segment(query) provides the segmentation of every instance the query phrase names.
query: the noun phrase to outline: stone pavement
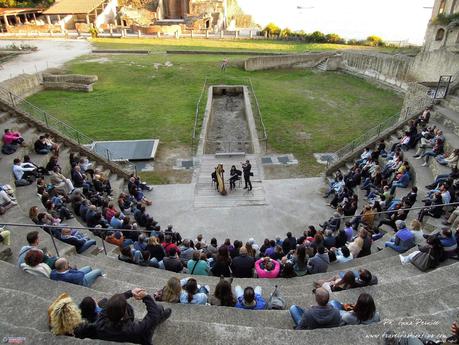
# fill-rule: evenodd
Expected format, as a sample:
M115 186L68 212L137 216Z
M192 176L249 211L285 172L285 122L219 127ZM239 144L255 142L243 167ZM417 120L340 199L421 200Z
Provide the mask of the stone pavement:
M265 205L253 206L220 207L219 202L225 203L225 196L215 198L215 206L199 207L194 206L195 191L196 185L192 184L155 186L153 191L147 194L154 204L148 208L148 212L156 218L163 227L170 223L185 237L194 239L197 234L202 233L208 241L212 236L221 241L225 238L245 240L253 236L259 244L265 237L272 238L279 234L283 239L288 230L298 236L304 230L306 225L320 223L332 216L333 210L326 206L319 189L324 186L323 178L312 178L273 180L265 180L261 181L265 195ZM216 190L214 195L219 196Z
M14 43L18 46L25 44L38 47L38 51L27 54L20 55L2 65L3 69L0 70L0 81L4 81L24 73L31 74L44 71L49 68L54 68L62 66L63 64L79 56L91 53L91 47L89 42L85 40L48 40L16 39L14 40L0 40L0 47L3 48Z

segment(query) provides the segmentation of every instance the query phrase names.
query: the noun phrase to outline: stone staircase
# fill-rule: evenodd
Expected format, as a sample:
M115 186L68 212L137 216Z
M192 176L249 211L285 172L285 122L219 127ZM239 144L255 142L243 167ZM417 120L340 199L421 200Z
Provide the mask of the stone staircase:
M326 58L322 60L314 67L317 69L321 71L327 71L328 58Z
M263 186L261 164L258 157L254 155L238 156L225 156L201 155L200 166L197 175L197 179L194 196L194 207L204 208L211 207L226 207L249 206L255 206L266 205L265 192ZM249 159L252 166L252 171L254 175L251 179L253 187L252 191L248 191L247 189L243 189L244 185L243 176L240 184L236 181L236 190L229 191L229 171L232 165L242 170L241 165L241 161L246 161L244 160ZM225 170L225 187L228 193L224 196L220 195L216 189L216 185L211 182L211 174L218 163L222 163Z

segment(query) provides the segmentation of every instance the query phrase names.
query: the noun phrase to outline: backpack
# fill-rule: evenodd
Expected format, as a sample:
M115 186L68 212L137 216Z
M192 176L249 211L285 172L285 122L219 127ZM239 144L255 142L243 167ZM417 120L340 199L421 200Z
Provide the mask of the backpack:
M286 308L286 304L285 300L281 295L279 291L278 287L276 284L274 292L270 295L270 297L266 306L266 309L271 310L283 310Z
M4 144L1 149L1 152L4 154L8 155L12 154L16 152L17 148L15 145L9 144Z

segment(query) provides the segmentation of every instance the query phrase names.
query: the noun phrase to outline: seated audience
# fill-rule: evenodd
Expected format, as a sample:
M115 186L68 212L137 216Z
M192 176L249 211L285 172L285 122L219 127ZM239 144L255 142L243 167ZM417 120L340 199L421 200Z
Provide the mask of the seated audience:
M335 300L330 301L330 304L335 308L340 311L342 322L340 322L344 325L357 325L361 324L366 325L380 321L380 314L376 311L376 307L372 296L366 293L359 294L359 296L357 301L355 305L349 304L342 304Z
M79 304L79 308L81 312L81 317L89 323L97 322L96 321L97 319L103 309L99 306L99 305L94 299L94 298L88 296L84 298L83 299ZM98 303L104 303L108 300L104 299Z
M275 278L279 275L280 269L280 263L276 260L274 260L268 257L267 257L259 259L255 263L255 269L259 278Z
M181 284L183 289L180 296L180 303L185 304L200 304L205 305L207 302L207 296L210 290L208 286L202 286L198 285L196 280L193 278L185 278L181 280Z
M239 251L239 255L233 258L231 264L232 275L237 278L253 278L253 272L255 263L255 259L251 256L248 256L246 247L241 247Z
M35 276L41 276L46 278L50 278L51 268L47 264L43 262L44 258L44 253L40 250L29 250L25 256L24 261L20 266L24 271Z
M202 260L201 257L201 252L196 250L194 251L193 252L192 259L187 262L187 269L189 274L192 275L205 275L205 276L209 275L210 268L209 265L206 260Z
M109 299L99 317L95 323L86 324L78 328L74 335L79 338L90 338L111 341L133 343L145 345L152 345L152 338L155 328L170 317L172 309L163 307L155 303L154 299L143 289L136 288L123 294L116 294ZM144 303L148 314L141 320L137 320L132 317L126 317L128 314L128 305L127 300L132 297Z
M395 236L391 238L388 242L385 242L385 246L393 249L400 253L405 252L411 248L414 247L415 243L414 235L412 233L408 228L406 228L405 222L401 220L397 220L396 225L398 230L395 235Z
M444 256L444 251L441 243L438 236L428 236L425 246L419 246L418 248L419 250L413 252L408 255L404 256L401 253L399 256L402 264L404 265L410 263L410 262L422 271L426 271L438 267L441 261ZM427 260L421 260L417 261L422 257L426 257Z
M236 299L233 294L231 284L231 282L221 278L218 284L216 285L214 293L210 298L210 304L213 305L219 306L234 307L236 304Z
M63 242L75 246L77 253L82 253L87 250L92 246L96 246L96 241L90 238L86 235L82 233L77 230L73 230L66 227L61 229L60 238Z
M81 313L77 305L73 301L71 297L67 293L63 293L48 307L48 321L51 332L55 335L75 336L75 332L82 324L82 320Z
M329 292L323 288L318 288L315 292L315 296L317 305L305 310L296 305L292 305L289 310L295 324L295 329L300 330L310 330L318 328L330 328L339 326L341 322L341 316L339 311L329 304Z
M357 283L355 283L356 277L352 271L347 271L343 277L335 276L327 280L321 280L314 282L314 286L316 289L320 287L325 288L328 292L332 292L345 290L355 288Z
M218 254L215 261L213 266L211 269L211 271L213 275L218 277L219 276L230 277L231 275L230 264L231 266L231 259L229 255L228 247L224 245L218 249Z
M70 268L67 258L60 258L56 260L55 265L56 268L51 272L50 277L52 280L63 281L74 284L81 285L87 287L91 287L95 282L97 278L104 275L100 269L93 269L88 266L83 267L79 269Z
M47 264L50 268L54 268L54 264L57 258L49 255L46 249L39 249L40 241L39 231L33 231L28 233L26 237L28 244L27 246L23 246L20 250L18 254L18 264L19 268L25 261L25 257L30 250L36 250L42 252L43 256L43 260L42 262Z
M182 287L181 283L179 279L175 277L171 277L167 282L166 286L156 292L154 295L155 300L158 301L172 303L178 303L180 302L180 298L182 291Z
M328 253L326 253L325 248L321 246L317 248L317 254L310 258L307 265L307 269L309 274L323 273L327 271L329 263L330 263Z
M239 285L235 287L236 298L237 300L235 308L254 310L262 310L266 308L266 303L262 296L262 290L260 286L256 286L254 290L252 287L247 287L243 290Z
M162 266L160 262L160 267L162 267L166 270L178 273L182 271L183 269L183 265L181 261L178 257L175 248L170 248L169 251L169 255L163 258L162 262Z

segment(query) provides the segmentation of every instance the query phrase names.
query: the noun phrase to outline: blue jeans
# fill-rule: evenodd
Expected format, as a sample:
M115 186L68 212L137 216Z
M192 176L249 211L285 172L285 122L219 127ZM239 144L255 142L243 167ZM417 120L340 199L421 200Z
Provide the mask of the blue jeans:
M36 152L37 154L41 154L45 155L49 153L51 151L48 149L44 149L46 148L42 149Z
M387 242L385 242L385 247L387 247L391 248L396 251L400 253L402 253L406 251L406 249L401 247L401 246L395 244L393 238L392 238Z
M336 300L333 300L329 301L329 304L335 309L340 310L344 310L343 304Z
M289 309L290 314L294 322L295 326L299 326L298 325L300 322L304 313L304 309L301 308L301 307L294 305L292 305Z
M123 241L123 245L121 246L126 247L127 247L133 244L135 242L131 239L126 239Z
M393 182L392 185L390 192L391 196L392 195L394 194L397 187L401 188L405 188L408 186L403 183L397 182Z
M85 274L83 280L83 286L87 287L91 287L99 276L102 276L102 271L99 269L94 269L94 270L90 267L89 266L85 266L78 270Z
M96 240L88 240L79 248L78 253L82 253L91 247L91 246L96 245Z

